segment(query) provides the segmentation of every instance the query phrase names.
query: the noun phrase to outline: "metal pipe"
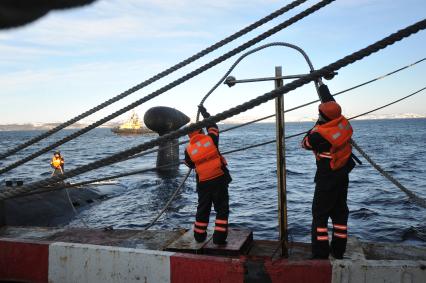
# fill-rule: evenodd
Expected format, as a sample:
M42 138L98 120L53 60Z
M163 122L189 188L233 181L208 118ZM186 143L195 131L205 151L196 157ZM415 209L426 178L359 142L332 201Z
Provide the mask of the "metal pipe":
M218 87L221 82L224 82L226 85L226 79L227 77L235 67L236 65L240 63L240 61L249 55L258 51L269 47L278 46L288 47L293 49L301 53L307 63L312 73L314 70L313 64L304 50L297 46L289 43L283 42L275 42L267 44L254 49L244 54L240 57L237 60L224 76L209 92L206 96L206 97ZM319 80L314 82L315 87L318 95L319 97L319 88L318 81L321 81L320 78Z
M227 80L225 83L229 85L230 84L234 85L238 83L248 83L252 82L269 81L274 81L277 79L297 79L305 76L309 74L300 74L298 75L294 75L282 76L278 78L274 77L270 77L258 78L251 79Z
M284 138L285 134L284 111L284 98L282 95L275 98L276 116L276 139L277 161L277 177L278 199L278 210L279 232L281 247L281 255L284 257L288 257L288 245L287 210L286 187L286 175L285 152L285 145ZM283 87L282 70L281 66L275 66L275 73L276 77L275 82L275 88Z

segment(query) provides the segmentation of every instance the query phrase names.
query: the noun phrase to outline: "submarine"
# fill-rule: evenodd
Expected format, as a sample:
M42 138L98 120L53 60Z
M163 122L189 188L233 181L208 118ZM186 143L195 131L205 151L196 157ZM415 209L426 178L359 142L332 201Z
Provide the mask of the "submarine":
M115 191L122 189L122 185L115 183L103 183L101 184L86 185L83 187L74 187L41 193L34 194L8 199L0 203L0 226L4 225L13 226L33 226L52 227L65 225L74 219L77 213L108 198ZM163 106L158 106L149 109L144 116L144 121L148 129L159 134L160 136L178 129L190 121L189 117L177 109ZM160 145L157 157L157 171L160 177L171 178L178 174L179 164L179 148L178 139L176 139ZM7 189L23 185L22 181L6 182ZM174 164L171 166L166 166L170 164Z

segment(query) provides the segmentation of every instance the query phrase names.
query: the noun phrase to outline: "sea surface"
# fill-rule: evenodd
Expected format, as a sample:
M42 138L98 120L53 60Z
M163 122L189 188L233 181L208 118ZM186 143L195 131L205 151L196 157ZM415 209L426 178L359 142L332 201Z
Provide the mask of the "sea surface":
M408 197L360 157L364 163L356 167L350 175L348 202L350 211L349 222L349 234L366 241L403 242L426 246L426 209L409 202ZM232 227L243 227L252 229L256 239L274 239L278 238L276 170L276 148L274 143L225 156L234 182L230 183L230 222ZM401 120L375 120L353 121L354 139L374 160L403 184L422 198L426 198L426 119L405 119ZM116 180L120 185L108 199L88 207L79 213L69 226L82 226L82 218L89 226L99 228L112 225L116 229L121 228L140 229L149 223L163 207L188 170L183 164L175 178L161 178L155 171ZM301 137L286 140L287 183L289 240L310 242L311 208L314 186L315 161L313 154L300 148ZM108 129L97 129L59 147L66 161L65 170L83 165L149 140L156 136L117 136ZM152 229L190 228L194 219L197 201L194 174L187 181L183 190ZM227 151L275 139L275 126L272 122L247 126L225 133L220 138L220 151ZM13 178L23 179L26 183L49 177L51 171L49 163L52 154L46 154L0 177L0 181ZM72 179L71 182L92 179L134 170L155 166L156 154L98 169ZM29 131L13 132L0 132L0 152L42 133L39 131ZM36 145L26 149L14 156L0 162L1 167L28 154L74 131L65 130ZM286 136L309 130L312 126L312 122L286 123ZM223 130L231 125L219 125ZM180 154L183 158L183 146Z

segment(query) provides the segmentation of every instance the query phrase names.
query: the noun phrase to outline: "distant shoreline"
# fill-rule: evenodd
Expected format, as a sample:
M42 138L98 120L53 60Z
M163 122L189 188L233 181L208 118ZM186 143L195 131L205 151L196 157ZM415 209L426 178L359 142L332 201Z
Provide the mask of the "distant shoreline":
M43 124L39 126L28 123L29 124L12 124L0 125L0 132L15 131L47 131L59 125L59 123L49 123ZM403 118L405 117L385 118L378 118L370 117L372 118L358 119L355 121L369 121L392 120L413 120L426 119L426 117L411 117ZM79 129L83 128L87 126L86 124L76 124L75 126L71 126L64 129L68 130ZM233 122L229 121L231 122L221 123L221 125L234 125L243 124L249 121ZM298 121L286 121L286 123L304 123L315 122L314 120L308 121L310 120L302 120ZM105 125L98 128L111 129L117 125ZM266 122L257 122L256 124L274 123L274 121L268 121Z

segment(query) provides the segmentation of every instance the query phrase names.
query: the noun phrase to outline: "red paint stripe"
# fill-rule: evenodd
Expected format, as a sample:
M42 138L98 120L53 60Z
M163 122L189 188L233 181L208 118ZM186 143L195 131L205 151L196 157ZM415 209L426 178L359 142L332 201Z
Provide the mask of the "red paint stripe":
M331 264L329 260L318 260L296 261L290 261L283 259L284 260L272 261L265 261L265 269L269 275L273 283L330 283L332 280L332 268Z
M35 243L27 241L0 239L0 280L31 282L35 283L48 282L48 265L49 243L46 242L42 243Z
M240 259L236 259L221 257L217 257L177 253L170 257L171 271L171 283L204 282L238 283L245 281L244 280L244 270L243 263Z

